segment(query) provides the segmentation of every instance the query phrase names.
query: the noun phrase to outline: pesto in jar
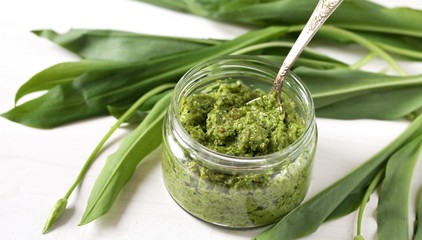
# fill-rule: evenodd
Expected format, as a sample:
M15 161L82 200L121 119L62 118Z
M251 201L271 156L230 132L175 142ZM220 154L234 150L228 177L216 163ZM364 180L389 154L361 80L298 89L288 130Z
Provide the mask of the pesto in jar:
M164 126L163 157L163 175L165 184L172 197L183 209L202 220L219 225L236 228L246 228L266 225L274 222L297 206L306 195L310 180L312 160L315 151L316 141L315 131L299 150L281 158L275 166L256 170L241 170L211 166L207 164L208 159L197 152L186 149L172 133L172 115ZM210 87L198 93L194 93L182 98L177 112L181 124L191 137L208 149L226 155L238 157L243 161L281 151L293 143L304 134L305 124L297 110L296 104L284 93L282 101L282 112L274 95L268 95L259 89L253 89L239 81L232 83L218 83L216 87Z
M207 92L194 94L183 99L181 105L179 115L180 120L183 126L193 138L206 147L221 153L234 156L251 157L265 155L279 151L290 145L299 137L303 134L304 128L304 124L298 113L292 100L283 94L282 103L282 110L281 112L275 94L266 95L262 90L251 88L238 81L239 82L228 84L221 84L216 91Z

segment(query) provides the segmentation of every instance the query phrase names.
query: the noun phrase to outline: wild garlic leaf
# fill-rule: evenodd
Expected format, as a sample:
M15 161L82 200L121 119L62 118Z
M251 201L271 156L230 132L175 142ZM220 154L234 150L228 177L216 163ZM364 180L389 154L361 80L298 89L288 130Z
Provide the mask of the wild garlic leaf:
M422 135L410 141L403 147L393 154L388 161L386 168L385 177L381 185L379 196L379 201L377 209L377 233L378 239L409 239L409 228L408 213L409 203L410 185L412 178L413 172L416 162L419 158L422 147Z
M401 87L418 86L422 86L422 75L418 75L405 77L399 76L392 76L355 70L340 68L342 69L319 70L307 68L297 68L295 72L302 78L304 79L306 85L311 92L314 99L321 99L351 93L356 94L368 92L375 89L389 89Z
M200 49L133 63L127 63L122 67L119 62L115 67L104 70L91 69L69 81L51 88L48 92L40 97L24 103L1 115L2 116L19 123L38 128L51 128L79 120L107 114L107 106L122 106L131 104L145 93L153 88L163 84L177 82L183 74L196 64L229 54L239 49L255 44L277 38L288 30L284 27L270 27L264 29L250 32L229 41L213 46ZM50 81L54 81L54 75Z
M309 234L316 231L321 224L326 221L336 208L340 206L345 199L347 200L350 194L356 194L356 189L362 186L368 186L372 180L386 163L392 154L396 152L408 143L422 135L422 115L415 119L406 130L390 144L368 160L362 165L315 196L302 204L284 217L280 221L257 236L253 239L259 240L282 239L295 239ZM347 213L345 210L343 213Z
M306 67L316 69L329 69L346 67L347 65L343 63L335 62L331 61L321 60L317 58L307 57L302 57L302 56L297 59L295 65L297 66L292 67L293 72L295 70L294 69L300 66L301 67ZM282 63L284 59L285 58L280 56L274 55L255 55L255 56L266 59L270 61L274 62L274 64Z
M405 36L395 34L391 34L372 32L358 32L358 34L369 40L380 47L389 52L399 56L402 58L410 59L411 60L422 61L422 47L420 43L421 38L409 36L403 35ZM349 43L352 41L347 40L342 43Z
M153 35L140 34L136 33L112 30L99 30L77 29L72 29L65 33L60 34L52 30L44 29L46 30L36 30L32 32L39 36L48 39L53 42L86 59L116 61L126 61L133 62L146 60L173 54L195 50L218 44L220 40L194 39L196 38L169 37Z
M27 126L46 129L56 127L63 124L106 114L107 113L103 106L92 104L87 104L81 92L70 83L66 83L55 86L45 94L39 97L14 108L5 113L1 114L1 116L13 121Z
M324 70L299 67L293 71L299 75L311 92L315 105L317 116L324 117L342 119L357 119L361 118L382 119L398 119L422 107L422 75L408 76L392 76L344 68L328 69Z
M312 0L304 0L300 1L292 0L248 1L243 0L225 1L218 0L208 1L174 0L175 1L161 0L139 0L144 2L188 12L202 16L230 22L263 26L284 25L284 26L295 25L304 25L308 19L316 5L316 1ZM422 19L422 11L408 8L387 8L378 4L364 0L345 0L327 21L327 25L330 25L356 31L391 33L401 35L422 37Z
M422 86L418 87L409 87L393 89L371 91L371 92L356 96L341 100L326 106L316 109L316 114L320 117L342 119L362 119L366 118L369 119L392 120L402 118L421 108L422 106Z
M163 92L163 93L158 94L151 97L146 100L142 105L130 118L125 120L125 122L130 123L139 123L143 121L155 104L167 94L167 92ZM132 106L107 106L107 108L110 114L114 117L118 119Z
M135 130L125 137L116 152L109 156L95 183L90 195L84 214L81 220L80 225L86 224L107 213L110 209L121 191L132 176L139 163L149 154L161 144L162 136L161 132L162 130L163 119L167 108L170 103L171 92L158 101L147 116Z
M57 64L50 67L36 74L19 88L15 96L15 103L24 96L31 93L44 90L48 90L58 85L67 83L73 81L77 77L88 71L101 70L107 70L111 68L115 68L121 66L127 65L127 63L119 63L117 62L103 61L84 60L77 62L66 62Z
M45 225L43 232L44 233L48 232L51 228L58 220L64 212L66 208L67 201L72 194L75 189L83 180L86 173L90 167L96 159L98 154L111 135L120 127L122 123L132 116L136 110L140 108L146 101L152 97L159 95L163 93L163 90L166 94L170 94L169 89L174 88L175 84L165 84L153 89L145 94L140 98L128 109L122 115L111 127L99 142L87 159L75 180L64 196L63 198L59 199L49 216ZM166 95L162 95L163 97L168 96Z

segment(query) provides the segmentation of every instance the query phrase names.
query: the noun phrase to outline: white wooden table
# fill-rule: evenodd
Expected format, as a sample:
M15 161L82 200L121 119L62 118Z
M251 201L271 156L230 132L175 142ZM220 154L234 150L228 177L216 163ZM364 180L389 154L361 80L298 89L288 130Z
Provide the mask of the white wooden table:
M179 208L168 195L161 178L161 151L157 150L143 162L108 214L96 221L81 227L77 227L93 184L108 154L114 151L127 130L119 129L88 173L82 185L69 200L68 209L53 231L46 235L41 234L42 227L55 201L63 195L75 178L85 160L103 135L115 121L112 117L105 117L69 125L52 130L40 130L27 127L0 118L0 239L121 239L224 240L249 239L264 229L240 231L218 228L197 220ZM47 41L31 34L29 30L50 28L59 31L65 31L71 28L95 28L125 30L153 34L207 38L217 38L230 39L245 32L244 28L224 24L186 14L178 13L134 1L100 0L85 1L81 0L65 1L41 0L27 1L1 1L0 9L0 112L4 112L13 106L14 95L19 86L40 70L59 62L77 60L76 56ZM315 161L311 187L308 197L312 196L350 171L379 150L399 134L408 124L403 121L394 122L367 120L346 121L318 119L319 143ZM352 239L355 230L356 214L351 215L325 224L316 232L305 239ZM363 232L368 239L375 238L376 223L374 218L376 202L374 197L366 208ZM390 6L402 5L422 9L422 2L413 0L379 1ZM329 52L336 56L343 56L352 62L358 59L353 48L345 47L344 51ZM416 191L422 184L422 175L415 173L411 198L415 198ZM411 73L421 72L422 64L408 64L404 67ZM416 172L422 172L422 164L420 160ZM379 63L375 62L371 68L384 67Z

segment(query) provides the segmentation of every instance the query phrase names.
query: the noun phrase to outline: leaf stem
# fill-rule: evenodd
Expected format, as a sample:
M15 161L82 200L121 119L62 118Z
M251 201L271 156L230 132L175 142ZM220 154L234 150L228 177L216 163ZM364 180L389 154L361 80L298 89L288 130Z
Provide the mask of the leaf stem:
M359 60L359 61L351 65L350 66L351 69L359 69L361 68L370 62L376 57L377 57L377 53L376 53L372 51L363 58Z
M379 171L379 172L373 179L367 189L362 199L362 201L359 209L357 223L357 232L356 237L362 236L361 234L361 230L363 215L366 205L370 198L370 196L372 193L382 180L385 174L385 168Z
M416 50L412 50L396 47L392 45L385 44L381 42L377 42L376 45L385 50L391 53L395 54L409 57L414 58L418 58L416 59L421 60L422 58L422 52Z
M401 67L392 57L391 55L384 51L382 47L375 43L373 43L364 37L350 31L333 26L329 25L323 25L319 31L320 32L325 33L329 35L339 35L347 38L357 43L371 51L371 53L366 57L370 58L372 54L376 54L385 60L399 75L404 76L408 74L404 71ZM288 32L295 32L302 31L304 25L298 25L296 26L292 26L288 28ZM364 58L362 63L356 63L357 64L366 64L365 60L369 62L369 59Z
M386 52L381 48L377 45L371 42L365 38L353 32L338 28L333 26L330 26L326 25L328 26L324 26L318 31L331 35L339 35L347 38L354 41L359 44L365 47L373 52L377 54L387 62L398 74L403 76L406 75L405 71L401 68L399 64L393 59L391 55Z
M74 190L82 180L87 171L92 164L95 160L100 150L109 138L119 126L135 112L143 104L151 97L157 94L166 90L174 87L175 85L173 82L168 84L164 84L157 87L151 90L145 94L140 98L122 115L105 135L98 144L88 158L85 163L83 167L79 173L76 179L63 198L58 201L66 202ZM48 231L51 227L57 220L65 210L62 203L60 206L60 214L58 217L56 211L53 210L48 219L46 226L43 231L44 233ZM54 214L54 217L51 215Z
M294 45L293 44L292 42L282 41L275 41L271 42L263 43L252 45L251 46L241 49L240 49L230 54L234 55L238 55L243 54L257 50L259 50L267 48L276 47L290 48ZM305 48L304 52L305 51L312 53L317 53L309 48Z

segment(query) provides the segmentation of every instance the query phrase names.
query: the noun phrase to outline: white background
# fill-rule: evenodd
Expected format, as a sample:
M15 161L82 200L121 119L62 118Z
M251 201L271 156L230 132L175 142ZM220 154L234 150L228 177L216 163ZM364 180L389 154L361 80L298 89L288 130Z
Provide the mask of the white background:
M197 220L179 208L168 195L161 179L160 149L143 162L108 214L96 221L81 227L77 226L82 215L91 188L108 155L115 150L127 130L119 129L90 170L81 186L69 200L68 209L53 231L46 235L40 233L51 208L58 198L62 197L77 175L85 160L101 138L114 122L114 118L106 117L86 121L50 130L33 129L0 118L0 239L137 239L224 240L249 239L264 229L237 231L215 227ZM174 12L134 1L96 0L50 1L46 0L20 1L0 2L0 112L4 112L13 107L14 95L19 86L40 70L63 61L71 61L79 58L55 45L30 33L30 30L50 28L62 32L72 28L95 28L125 30L144 33L165 35L229 39L245 32L245 29L181 13ZM315 161L311 187L308 197L312 196L350 171L374 154L403 131L408 123L403 121L380 121L368 120L346 121L318 119L319 143ZM341 219L324 224L319 230L305 239L352 239L355 229L356 213ZM367 239L374 239L376 226L374 219L376 202L374 197L366 210L363 231ZM349 52L362 52L352 47L344 47L328 53L338 56L345 56L346 61L355 62L360 56ZM422 2L413 0L379 1L390 6L411 6L422 9ZM410 197L415 200L415 195L422 182L422 164L418 163ZM420 72L422 64L406 64L405 68L412 73ZM410 221L414 218L414 200L412 200ZM375 62L373 69L385 67Z

